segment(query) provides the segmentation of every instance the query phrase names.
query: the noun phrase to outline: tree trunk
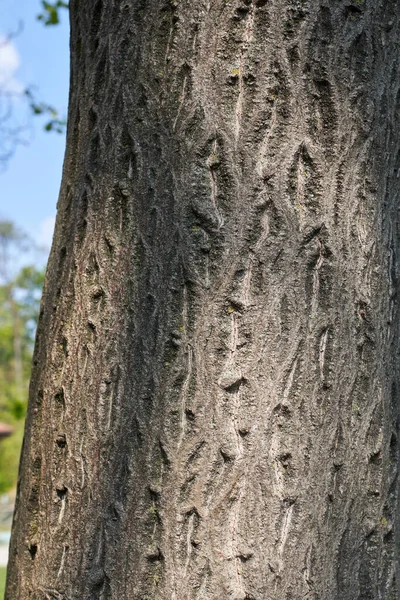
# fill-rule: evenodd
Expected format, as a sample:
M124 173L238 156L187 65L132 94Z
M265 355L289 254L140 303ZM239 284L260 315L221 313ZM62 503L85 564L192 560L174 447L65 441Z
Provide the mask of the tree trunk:
M399 318L397 293L399 241L400 137L399 6L395 0L99 0L71 1L72 63L68 139L55 236L49 264L38 331L6 594L7 600L245 600L358 600L399 598L399 532L398 491L399 431Z

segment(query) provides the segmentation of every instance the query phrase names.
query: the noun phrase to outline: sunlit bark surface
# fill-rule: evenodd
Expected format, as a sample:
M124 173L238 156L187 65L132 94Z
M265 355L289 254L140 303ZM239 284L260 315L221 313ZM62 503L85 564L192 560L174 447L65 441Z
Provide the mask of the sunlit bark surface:
M396 600L400 593L395 571L399 561L398 472L399 450L399 330L398 289L400 157L399 4L394 0L100 0L70 1L72 67L67 150L56 227L39 323L6 595L7 600Z

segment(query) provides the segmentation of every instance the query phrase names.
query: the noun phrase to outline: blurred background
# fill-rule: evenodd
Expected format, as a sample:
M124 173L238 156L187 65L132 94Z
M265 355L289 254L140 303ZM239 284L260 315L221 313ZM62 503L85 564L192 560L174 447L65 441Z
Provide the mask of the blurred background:
M0 0L0 600L3 600L8 547L27 400L32 354L42 287L48 253L51 245L64 153L69 74L69 30L67 4L62 0L51 2L36 0Z

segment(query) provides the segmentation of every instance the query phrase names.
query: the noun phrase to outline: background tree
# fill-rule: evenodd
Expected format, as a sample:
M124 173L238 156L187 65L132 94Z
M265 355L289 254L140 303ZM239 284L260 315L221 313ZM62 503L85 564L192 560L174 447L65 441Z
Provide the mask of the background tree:
M16 485L18 465L27 400L34 338L44 275L43 270L39 270L33 266L18 267L25 252L32 248L32 243L24 232L8 221L0 221L0 420L13 425L15 431L12 437L3 441L0 446L0 492L5 492Z
M130 2L71 2L71 84L67 146L55 237L51 254L38 329L6 595L7 600L159 598L186 600L218 598L359 600L398 597L398 457L399 416L398 213L400 154L398 98L400 93L398 50L400 15L396 1L232 0Z

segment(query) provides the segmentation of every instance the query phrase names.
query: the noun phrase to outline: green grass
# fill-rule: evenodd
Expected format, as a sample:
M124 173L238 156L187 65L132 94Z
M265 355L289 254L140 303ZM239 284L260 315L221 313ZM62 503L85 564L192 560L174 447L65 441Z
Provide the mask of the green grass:
M6 572L7 568L5 567L0 567L0 600L3 600L4 598L5 588L6 576Z

